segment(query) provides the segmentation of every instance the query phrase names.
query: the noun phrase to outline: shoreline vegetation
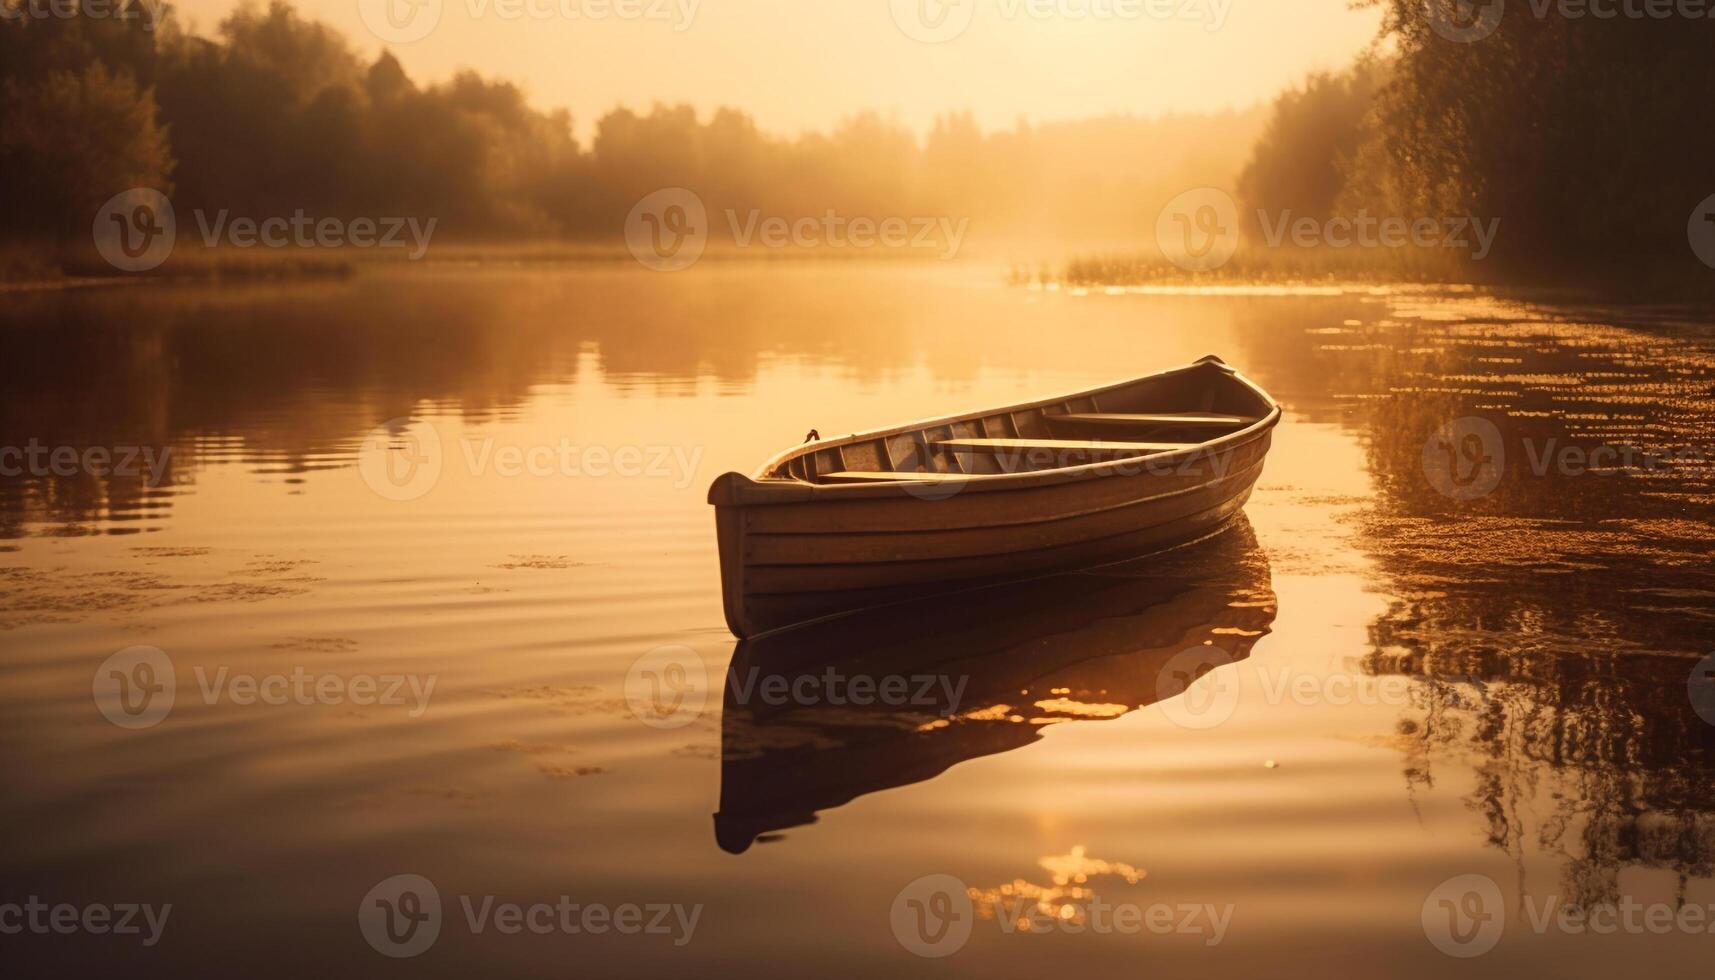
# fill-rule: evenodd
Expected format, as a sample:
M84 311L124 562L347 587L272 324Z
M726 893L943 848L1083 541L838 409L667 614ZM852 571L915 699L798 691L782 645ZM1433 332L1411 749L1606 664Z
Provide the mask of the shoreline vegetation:
M1384 10L1382 34L1348 69L1314 74L1267 105L1206 115L1111 116L982 131L969 113L947 113L921 138L894 119L867 112L793 139L766 134L742 110L656 105L647 114L619 107L598 119L588 146L575 139L568 113L534 109L519 88L466 71L443 83L419 86L386 51L368 61L346 38L281 1L240 6L208 38L183 31L169 5L135 2L136 17L4 17L0 29L0 284L12 288L115 278L232 280L343 277L404 260L403 249L210 245L190 216L241 215L256 221L302 214L355 224L387 215L419 216L436 235L431 262L602 262L626 259L626 223L637 203L666 188L686 188L708 212L708 260L924 260L1004 255L1014 282L1093 287L1162 283L1408 282L1578 289L1639 298L1715 298L1715 273L1692 245L1697 210L1715 191L1715 128L1694 126L1715 83L1707 24L1507 16L1491 36L1460 44L1440 32L1456 0L1355 0ZM822 217L958 222L952 248L739 247L757 217L815 221ZM108 200L135 187L161 191L178 215L178 241L167 263L149 272L120 272L96 254L91 223ZM1190 267L1168 255L1163 216L1188 194L1216 196L1224 208L1199 207L1180 233L1231 236L1229 261ZM1477 228L1476 246L1461 241L1349 244L1351 225L1368 219Z
M1177 267L1157 252L1102 250L1051 260L1016 259L1020 249L976 249L977 255L952 261L991 269L1006 286L1078 293L1205 289L1216 292L1331 289L1346 292L1385 288L1436 288L1560 302L1630 302L1644 305L1689 304L1715 318L1715 295L1701 285L1670 278L1639 280L1623 288L1604 283L1494 282L1460 274L1439 255L1371 256L1338 249L1255 249L1246 244L1219 270L1193 273ZM62 264L43 264L40 249L0 246L0 294L98 287L197 283L241 285L264 282L347 280L375 272L418 269L610 266L643 270L624 242L540 241L465 241L440 244L420 260L374 249L193 247L178 249L163 266L145 273L121 273L92 253ZM711 265L772 264L793 268L833 264L911 263L927 267L949 263L905 250L771 250L712 243L700 261Z

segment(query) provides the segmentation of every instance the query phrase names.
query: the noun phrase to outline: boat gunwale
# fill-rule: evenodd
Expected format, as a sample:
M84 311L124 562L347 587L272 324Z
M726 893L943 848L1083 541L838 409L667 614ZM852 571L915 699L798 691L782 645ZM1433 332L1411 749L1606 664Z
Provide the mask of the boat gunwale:
M861 528L843 529L836 532L793 530L781 531L747 528L747 534L762 537L799 537L824 535L845 538L859 538L878 535L919 535L925 533L976 533L997 528L1025 528L1054 524L1162 502L1204 491L1229 483L1247 479L1253 485L1260 476L1266 461L1266 455L1261 455L1240 470L1218 474L1206 481L1153 494L1074 510L1058 510L1046 515L1015 519L990 520L980 524L936 528L933 532L893 529L870 530Z
M1278 425L1284 415L1280 404L1261 386L1213 354L1188 365L1065 394L951 416L944 416L797 446L774 455L749 477L733 472L717 479L710 487L709 502L717 506L743 507L831 502L835 500L896 499L931 487L937 494L1031 489L1117 475L1135 478L1141 474L1117 472L1146 459L1150 468L1175 464L1216 449L1226 449L1267 433ZM846 484L817 484L797 479L782 479L766 476L796 456L823 449L896 436L992 415L1039 409L1081 398L1098 396L1150 381L1212 368L1226 374L1260 398L1268 409L1265 415L1244 428L1170 452L1132 456L1022 473L960 474L961 479L929 481L909 479Z

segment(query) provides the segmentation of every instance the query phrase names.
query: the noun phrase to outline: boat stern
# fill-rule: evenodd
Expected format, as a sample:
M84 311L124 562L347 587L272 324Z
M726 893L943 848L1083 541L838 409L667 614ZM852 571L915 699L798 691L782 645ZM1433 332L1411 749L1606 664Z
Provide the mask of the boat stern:
M715 507L724 614L731 633L742 639L755 633L746 611L745 584L744 500L758 483L742 474L730 472L717 478L711 485L708 496L709 503Z

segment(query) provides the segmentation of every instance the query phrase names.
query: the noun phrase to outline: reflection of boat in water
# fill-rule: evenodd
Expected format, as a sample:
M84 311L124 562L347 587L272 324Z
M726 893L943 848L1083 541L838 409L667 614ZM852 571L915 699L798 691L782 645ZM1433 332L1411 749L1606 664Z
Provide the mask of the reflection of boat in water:
M774 831L815 822L817 812L846 804L863 795L932 778L955 764L1027 745L1050 723L1114 718L1178 694L1197 677L1184 674L1182 652L1196 648L1204 663L1243 660L1276 617L1270 569L1248 523L1241 519L1220 535L1185 548L1118 565L867 611L743 642L735 654L725 690L720 810L715 816L717 842L735 854Z

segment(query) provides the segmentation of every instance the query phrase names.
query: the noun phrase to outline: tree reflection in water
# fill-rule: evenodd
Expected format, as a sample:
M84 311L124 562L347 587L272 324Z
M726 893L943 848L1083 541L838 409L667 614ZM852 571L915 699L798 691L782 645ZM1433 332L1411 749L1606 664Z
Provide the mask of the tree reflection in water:
M1488 315L1441 322L1406 317L1325 358L1324 372L1334 390L1369 389L1371 404L1361 424L1379 497L1358 538L1385 573L1391 608L1371 626L1367 673L1416 678L1417 702L1398 726L1409 786L1428 789L1451 760L1469 761L1477 783L1467 803L1482 818L1490 844L1520 858L1532 847L1559 859L1567 902L1618 901L1622 870L1659 869L1677 874L1681 898L1689 879L1715 876L1715 727L1697 713L1687 691L1692 669L1715 643L1715 571L1715 470L1691 448L1715 445L1715 357L1703 331L1675 323L1641 329L1589 324L1569 311L1491 303ZM1424 447L1440 426L1460 417L1483 417L1498 426L1506 458L1500 483L1488 494L1460 502L1437 492L1424 472ZM1552 453L1570 445L1584 452L1605 446L1632 447L1675 459L1674 465L1601 475L1552 463ZM1529 817L1542 800L1548 816Z

